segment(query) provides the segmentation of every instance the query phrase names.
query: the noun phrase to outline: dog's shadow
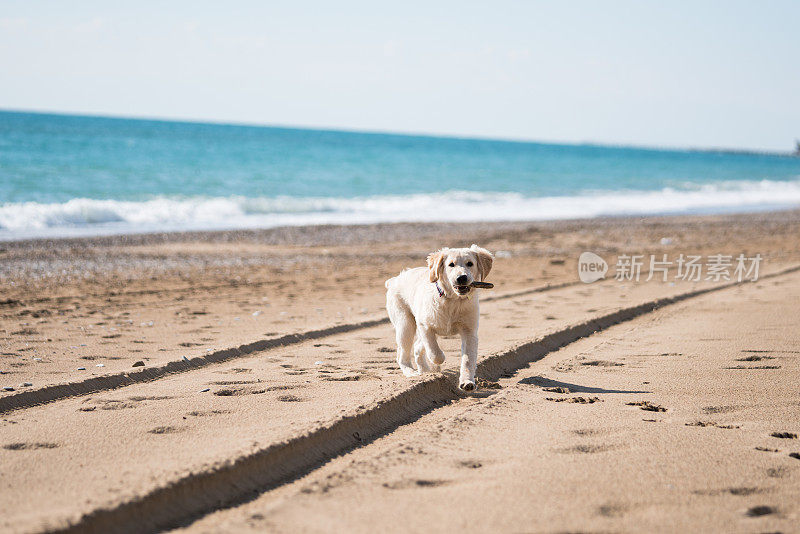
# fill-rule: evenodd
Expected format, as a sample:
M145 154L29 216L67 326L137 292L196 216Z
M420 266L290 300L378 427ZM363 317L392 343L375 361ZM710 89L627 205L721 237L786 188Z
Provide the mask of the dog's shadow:
M572 393L591 393L595 394L614 393L619 393L640 394L651 393L650 391L638 390L616 390L585 386L554 380L539 376L535 376L522 379L517 383L522 384L534 385L541 387L561 387L566 388Z
M478 398L487 398L494 395L500 391L499 389L488 389L478 388L472 391L464 391L460 389L457 389L459 396L463 397Z

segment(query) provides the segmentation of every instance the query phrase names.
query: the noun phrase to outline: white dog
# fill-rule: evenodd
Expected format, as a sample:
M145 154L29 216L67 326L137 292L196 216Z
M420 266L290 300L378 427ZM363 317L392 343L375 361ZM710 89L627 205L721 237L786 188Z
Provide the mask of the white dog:
M477 290L470 286L473 281L484 281L492 267L493 257L490 252L473 244L470 248L444 248L427 256L427 268L422 267L404 270L397 276L386 281L387 295L387 311L396 331L397 351L397 361L405 376L419 375L423 372L437 372L446 358L437 342L437 336L461 335L462 354L459 387L467 392L475 389L475 375L477 362L479 309ZM415 369L412 365L412 347L414 358Z

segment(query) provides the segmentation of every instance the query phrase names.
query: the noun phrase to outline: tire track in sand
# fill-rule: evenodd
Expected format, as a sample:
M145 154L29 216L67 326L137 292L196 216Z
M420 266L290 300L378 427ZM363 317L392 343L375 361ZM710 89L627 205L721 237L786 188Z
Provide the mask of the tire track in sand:
M331 458L364 445L464 395L457 390L453 371L416 382L394 396L357 415L345 416L326 426L238 457L225 464L176 479L139 497L110 508L99 509L84 515L72 525L54 532L73 533L100 532L154 532L185 525L213 511L239 504L314 470ZM659 308L695 297L733 287L748 282L733 282L722 285L699 289L621 309L563 329L533 341L526 342L486 358L478 364L481 377L494 380L571 343L617 324L642 316ZM760 277L764 280L800 271L800 265Z
M172 361L164 364L135 371L127 371L93 377L78 381L68 382L23 391L0 398L0 415L16 410L27 408L68 398L96 393L160 379L169 375L186 372L260 352L344 333L365 329L389 323L388 316L354 323L349 323L267 339L262 339L235 347L223 349L189 359ZM568 282L543 286L481 298L482 302L489 302L560 289L580 284L580 282Z

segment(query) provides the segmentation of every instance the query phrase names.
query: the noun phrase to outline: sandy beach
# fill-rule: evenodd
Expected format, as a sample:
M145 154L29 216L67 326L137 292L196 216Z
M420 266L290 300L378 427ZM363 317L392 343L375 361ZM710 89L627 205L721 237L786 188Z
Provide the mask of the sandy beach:
M800 290L800 211L737 215L591 219L579 221L291 227L270 230L158 234L0 243L0 487L0 531L138 532L183 529L194 532L278 531L287 532L372 531L379 520L386 531L473 529L511 531L794 531L799 518L800 426L797 392ZM456 390L459 340L444 340L445 372L405 379L395 363L394 333L384 311L384 281L406 267L421 266L431 250L475 243L494 251L493 290L482 291L478 391L469 395ZM623 255L762 255L758 282L651 280L614 280L613 265ZM601 255L612 267L606 279L587 285L578 280L577 258L585 250Z

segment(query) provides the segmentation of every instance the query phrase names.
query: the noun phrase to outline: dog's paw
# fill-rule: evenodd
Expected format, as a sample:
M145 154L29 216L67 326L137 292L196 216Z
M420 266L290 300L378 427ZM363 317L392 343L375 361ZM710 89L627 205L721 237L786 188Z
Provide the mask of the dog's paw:
M440 372L441 366L433 363L426 358L421 358L417 363L416 367L422 373L435 373Z
M404 367L403 366L402 371L405 377L413 377L418 376L422 373L418 370L414 369L410 367Z
M426 358L420 358L420 359L416 361L416 367L420 373L432 372L431 371L431 366L429 362L428 362Z
M472 391L476 389L476 384L472 381L468 380L460 383L459 388L464 391Z

